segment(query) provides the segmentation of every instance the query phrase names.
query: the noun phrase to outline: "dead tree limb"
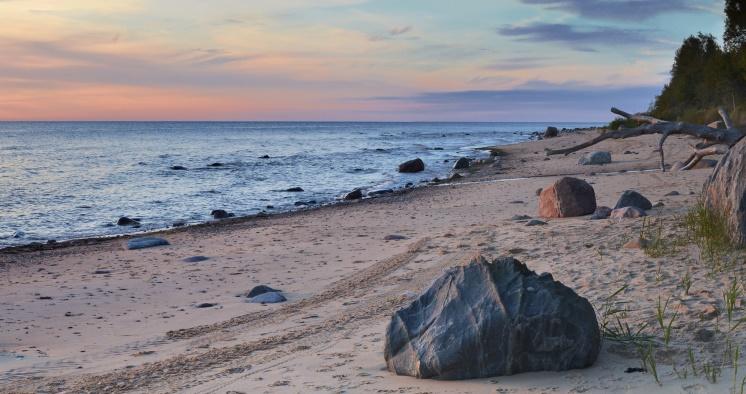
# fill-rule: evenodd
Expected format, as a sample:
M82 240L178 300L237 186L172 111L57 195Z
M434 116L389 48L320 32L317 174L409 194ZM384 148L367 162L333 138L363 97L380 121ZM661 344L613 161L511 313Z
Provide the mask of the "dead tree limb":
M723 147L731 147L744 137L743 133L734 127L732 122L726 111L720 108L719 113L727 129L716 129L708 126L679 122L670 122L662 120L643 114L631 114L612 107L611 112L629 119L647 124L635 128L614 130L604 133L588 141L571 147L560 149L546 149L546 155L569 154L589 147L608 139L623 139L652 134L661 134L657 150L660 154L661 171L665 171L665 159L663 147L666 140L672 135L685 135L695 137L704 140L692 156L687 161L684 168L689 169L698 163L704 156L723 153Z
M727 153L731 145L721 144L720 145L716 145L703 149L697 149L689 159L685 162L686 164L680 170L690 170L705 157L707 156Z

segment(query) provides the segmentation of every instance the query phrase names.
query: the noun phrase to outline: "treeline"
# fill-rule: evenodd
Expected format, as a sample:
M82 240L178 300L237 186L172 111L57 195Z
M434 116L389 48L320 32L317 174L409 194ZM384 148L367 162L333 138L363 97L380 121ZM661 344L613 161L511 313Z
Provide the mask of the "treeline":
M702 124L718 120L717 108L721 106L728 110L736 123L746 124L746 0L726 0L726 26L722 47L713 35L700 33L686 39L677 51L671 73L671 80L664 88L651 107L650 112L656 117L668 120L676 120Z

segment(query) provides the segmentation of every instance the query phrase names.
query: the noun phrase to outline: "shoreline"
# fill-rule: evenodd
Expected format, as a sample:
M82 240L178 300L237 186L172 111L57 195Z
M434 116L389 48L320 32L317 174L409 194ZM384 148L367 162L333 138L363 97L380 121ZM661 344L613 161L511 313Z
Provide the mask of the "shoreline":
M702 311L718 303L719 294L707 290L728 285L691 262L688 251L669 257L651 258L639 250L622 248L629 237L640 233L643 219L590 221L587 217L548 220L546 226L528 227L513 216L537 213L536 190L569 173L592 183L599 205L611 205L625 189L634 189L665 205L649 211L652 219L668 224L695 203L696 193L709 171L659 172L654 138L605 142L596 148L613 151L613 163L605 166L577 166L578 155L545 158L543 147L568 145L587 138L588 132L504 146L498 167L487 165L459 182L406 189L392 195L265 216L236 218L153 233L166 234L172 245L133 251L122 249L122 241L133 236L90 240L38 250L0 251L0 267L8 281L0 291L0 323L8 329L0 335L0 355L21 357L0 364L0 391L139 392L248 392L279 391L305 392L402 390L406 392L494 392L496 387L510 391L652 391L660 388L648 374L625 374L624 369L640 364L634 353L607 343L597 363L590 369L453 382L418 380L394 375L385 370L382 354L383 334L392 312L406 304L446 268L466 263L477 253L490 257L513 255L535 272L548 272L597 307L624 282L629 289L621 296L642 322L654 321L654 306L658 295L679 294L677 287L683 272L690 272L695 283L690 296L676 299L681 329L671 342L672 354L660 360L660 374L670 393L698 382L678 381L670 363L691 342L717 350L716 342L696 342L696 330L710 327L715 321L699 321ZM281 289L289 301L273 305L250 304L241 294L259 284ZM670 162L687 155L685 139L671 138ZM196 264L183 261L190 256L205 256L207 260ZM729 382L724 378L719 384L705 387L722 391ZM678 196L665 196L674 189Z
M485 165L499 162L499 157L489 156L482 158L468 158L473 161L481 161L492 159L491 162L476 165L463 170L450 170L446 179L435 178L440 180L436 183L433 179L408 186L393 188L391 192L379 195L367 196L357 200L347 201L338 196L332 198L328 201L309 206L303 206L292 208L282 211L268 212L264 211L254 214L221 219L216 219L179 226L174 226L123 234L108 234L61 240L52 240L44 243L36 241L25 244L0 247L0 254L12 254L43 250L54 250L63 248L87 245L92 245L115 240L128 240L134 238L163 234L164 235L186 231L193 229L218 227L222 225L241 224L253 221L277 217L284 217L300 213L336 207L347 204L352 204L402 195L417 189L437 186L441 186L460 181L449 179L452 174L461 172L462 179L468 179L477 172ZM493 149L494 147L474 148L475 152L484 152ZM515 143L519 144L527 141Z

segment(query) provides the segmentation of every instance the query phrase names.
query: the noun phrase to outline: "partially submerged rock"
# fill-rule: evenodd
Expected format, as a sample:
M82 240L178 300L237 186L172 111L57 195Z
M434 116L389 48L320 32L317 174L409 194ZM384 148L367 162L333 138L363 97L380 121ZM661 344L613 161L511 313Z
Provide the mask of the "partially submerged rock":
M638 192L631 190L625 190L615 206L615 210L616 209L627 207L635 207L640 209L644 211L652 209L652 203L646 198Z
M459 159L458 159L454 165L452 169L457 170L466 169L470 167L471 161L470 159L463 157Z
M361 189L357 188L344 195L343 199L346 200L357 200L362 198L363 197L363 193Z
M140 238L135 238L128 241L127 246L128 250L133 250L142 249L160 246L171 245L168 241L162 238L154 237L144 237Z
M220 209L216 210L211 211L211 216L215 219L224 219L229 218L235 216L235 215L224 210Z
M579 159L579 165L600 165L607 164L611 163L611 156L610 152L602 151L595 151L586 154Z
M126 217L122 217L118 219L117 224L119 226L138 226L141 224L139 219L134 219Z
M594 310L589 302L547 274L539 276L515 259L508 257L489 262L481 255L467 265L449 269L440 277L414 302L394 314L386 330L384 356L389 370L401 375L449 380L491 377L538 371L559 371L589 367L595 362L600 350L600 333Z
M420 158L416 158L416 159L405 162L399 165L398 171L402 173L414 173L424 171L425 167L424 162Z
M596 209L596 199L594 190L592 186L586 182L576 178L566 177L557 181L552 185L542 190L539 199L539 216L549 218L558 218L582 216L593 213Z

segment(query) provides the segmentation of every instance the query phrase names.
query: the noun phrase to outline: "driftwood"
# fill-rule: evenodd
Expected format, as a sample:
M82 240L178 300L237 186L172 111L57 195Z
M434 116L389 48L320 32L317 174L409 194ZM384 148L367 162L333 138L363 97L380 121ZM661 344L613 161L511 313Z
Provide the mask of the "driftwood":
M611 112L626 118L646 124L635 128L621 129L604 133L588 141L571 147L560 149L546 149L546 155L569 154L589 147L608 139L623 139L652 134L661 134L657 150L660 155L661 170L665 172L665 159L663 145L670 135L685 135L700 138L703 142L694 147L694 151L684 164L683 170L691 169L704 157L717 154L723 154L744 137L744 133L736 128L725 110L721 108L718 111L722 119L725 129L716 128L719 122L705 126L681 122L670 122L662 120L643 114L631 114L612 107Z

